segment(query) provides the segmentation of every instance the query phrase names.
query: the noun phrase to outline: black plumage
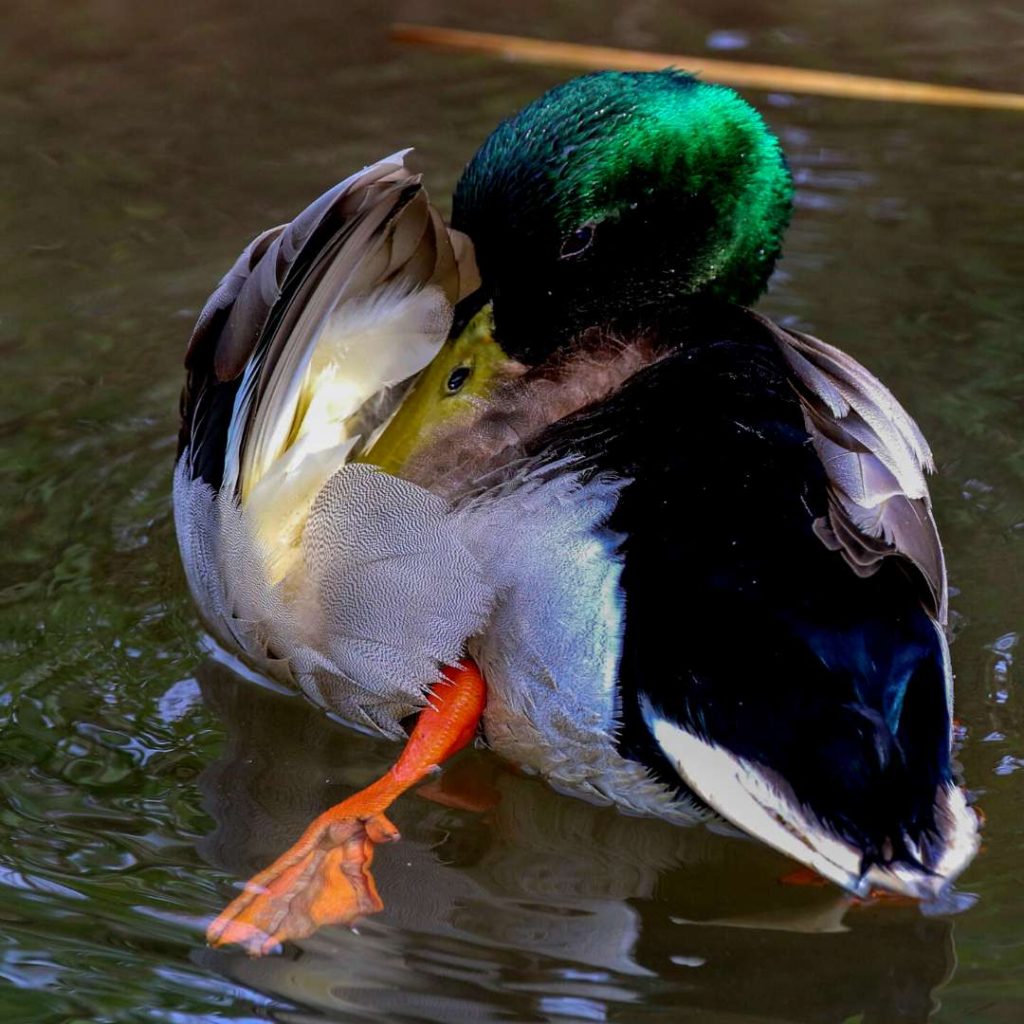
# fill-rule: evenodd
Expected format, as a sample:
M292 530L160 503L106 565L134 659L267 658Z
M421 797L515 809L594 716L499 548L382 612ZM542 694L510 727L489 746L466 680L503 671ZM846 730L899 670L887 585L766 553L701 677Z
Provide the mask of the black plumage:
M820 524L829 514L831 481L809 435L791 371L775 332L741 309L716 305L703 314L664 319L652 331L673 350L608 398L552 427L531 446L547 458L581 455L592 471L630 479L607 526L622 537L625 635L619 681L622 697L621 753L642 761L670 785L680 782L644 723L644 701L688 730L784 777L813 814L863 850L868 863L908 854L900 848L904 831L925 848L934 831L935 788L951 781L943 640L921 597L929 592L916 565L895 548L864 577L821 541Z

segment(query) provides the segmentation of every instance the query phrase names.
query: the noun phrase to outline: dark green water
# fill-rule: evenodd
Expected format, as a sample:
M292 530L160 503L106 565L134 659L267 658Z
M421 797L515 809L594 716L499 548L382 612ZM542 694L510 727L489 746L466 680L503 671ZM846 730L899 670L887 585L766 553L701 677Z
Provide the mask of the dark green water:
M263 691L206 660L177 563L168 498L183 345L200 304L246 240L263 227L289 218L330 183L399 146L416 145L437 197L449 192L461 165L495 121L564 76L562 72L393 48L384 33L391 17L700 54L730 47L725 56L1019 90L1024 18L1019 6L995 2L744 2L518 3L503 13L477 2L135 4L125 0L77 3L6 3L0 69L3 280L0 286L0 523L0 704L0 1018L3 1022L408 1020L412 1021L1015 1022L1024 1019L1024 701L1020 669L1024 558L1024 117L750 93L782 136L800 184L798 211L768 309L847 348L887 379L930 436L942 471L932 488L951 566L962 764L988 818L984 851L962 880L978 905L950 920L889 907L847 912L832 891L778 886L787 864L751 844L600 811L503 772L486 754L468 754L470 772L494 774L502 801L484 816L408 797L394 811L406 841L379 851L377 876L388 909L353 933L331 929L270 961L206 950L201 931L239 880L288 843L315 812L375 776L395 750L328 723L298 701Z

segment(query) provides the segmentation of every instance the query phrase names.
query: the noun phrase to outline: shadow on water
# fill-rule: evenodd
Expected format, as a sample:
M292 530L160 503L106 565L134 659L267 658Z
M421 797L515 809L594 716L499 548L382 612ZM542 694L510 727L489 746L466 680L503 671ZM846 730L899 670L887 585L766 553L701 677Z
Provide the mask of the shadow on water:
M412 794L394 808L404 841L378 851L374 872L387 909L352 932L330 928L273 958L254 962L240 953L206 951L198 960L238 982L288 999L300 1007L342 1017L363 1010L396 1020L544 1019L551 1014L580 1019L654 1019L689 1012L705 1020L824 1021L926 1021L935 1007L935 991L950 977L955 963L951 923L910 908L857 906L836 890L779 884L792 865L752 842L700 828L682 829L566 799L535 780L512 774L485 751L470 751L457 761L450 774L491 793L491 807L479 813L452 809ZM247 877L284 849L315 814L384 770L395 748L340 727L302 701L256 686L211 659L197 673L203 700L225 726L226 753L202 772L197 784L215 829L197 844L203 859L236 877Z

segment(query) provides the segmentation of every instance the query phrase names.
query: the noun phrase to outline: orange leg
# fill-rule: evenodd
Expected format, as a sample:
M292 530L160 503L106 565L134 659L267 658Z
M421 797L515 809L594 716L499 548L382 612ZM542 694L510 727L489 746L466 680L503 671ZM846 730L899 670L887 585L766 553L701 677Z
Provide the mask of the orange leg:
M378 912L383 907L370 870L374 844L398 840L399 832L383 813L396 798L472 740L485 705L486 687L477 667L468 659L456 668L445 668L446 681L434 687L431 704L422 711L399 759L382 778L317 817L290 849L247 883L242 894L231 903L207 929L207 939L213 946L240 944L252 955L268 954L286 940L306 937L325 924L351 924L361 917Z

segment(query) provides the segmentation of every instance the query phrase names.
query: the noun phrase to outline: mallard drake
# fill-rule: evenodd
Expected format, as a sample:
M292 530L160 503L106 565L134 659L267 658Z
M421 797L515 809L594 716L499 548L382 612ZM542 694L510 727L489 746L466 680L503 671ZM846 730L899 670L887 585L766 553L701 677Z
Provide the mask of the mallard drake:
M674 72L589 74L555 88L500 125L464 169L447 229L400 152L339 184L290 224L257 237L201 313L189 350L174 509L186 575L206 625L225 646L341 717L404 738L403 722L425 706L400 762L366 802L355 798L328 812L216 922L210 936L261 951L329 920L349 920L380 905L367 869L373 843L397 834L382 813L390 799L472 736L476 725L496 753L570 793L682 824L721 818L860 896L878 888L924 900L941 894L977 851L977 821L954 777L946 572L924 475L934 467L925 437L887 389L852 357L805 333L784 329L750 308L767 286L791 211L792 181L779 145L758 114L733 91Z

